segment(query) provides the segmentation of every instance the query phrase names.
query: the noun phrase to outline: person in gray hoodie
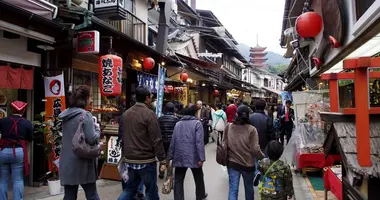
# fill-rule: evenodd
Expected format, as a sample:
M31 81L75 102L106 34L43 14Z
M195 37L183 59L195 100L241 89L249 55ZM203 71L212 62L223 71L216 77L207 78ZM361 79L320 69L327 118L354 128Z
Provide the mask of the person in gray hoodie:
M61 185L64 185L64 200L77 200L78 186L81 185L84 190L87 200L99 200L99 198L96 187L96 182L98 178L96 158L90 159L78 157L72 150L72 140L78 128L80 121L80 117L84 115L83 131L85 136L86 142L91 145L95 145L99 142L100 130L99 125L94 123L92 114L86 111L85 110L89 102L90 90L88 86L80 85L75 88L70 98L69 108L63 111L58 117L63 120L62 147L59 165L59 174Z

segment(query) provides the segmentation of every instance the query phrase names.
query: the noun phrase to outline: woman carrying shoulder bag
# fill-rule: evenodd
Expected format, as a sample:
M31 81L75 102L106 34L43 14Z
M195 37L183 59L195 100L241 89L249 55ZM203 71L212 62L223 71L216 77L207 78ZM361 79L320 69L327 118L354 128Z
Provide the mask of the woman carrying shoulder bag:
M220 145L221 140L223 137L223 133L227 123L227 116L225 112L223 111L221 102L216 105L216 110L213 115L212 118L213 119L212 123L213 131L217 131L218 135L217 141L217 145Z
M69 108L63 111L58 117L63 120L63 128L62 149L60 157L59 170L61 185L63 185L65 193L64 200L77 200L78 186L81 185L85 192L86 200L99 200L99 198L96 187L96 180L98 179L97 172L97 158L86 158L79 156L73 150L73 137L78 134L79 129L83 128L79 131L84 134L85 142L89 145L96 146L99 142L100 130L99 125L94 123L92 114L85 111L85 109L89 102L90 90L88 86L80 85L75 88L71 96Z
M228 153L227 166L229 178L229 193L228 200L238 200L238 194L240 178L242 176L244 182L245 194L245 200L254 200L254 189L255 167L255 160L256 158L260 159L264 158L264 155L260 148L259 143L257 130L250 124L249 115L250 110L247 106L243 105L237 109L237 116L232 124L227 125L225 132L226 132L224 140L227 138Z

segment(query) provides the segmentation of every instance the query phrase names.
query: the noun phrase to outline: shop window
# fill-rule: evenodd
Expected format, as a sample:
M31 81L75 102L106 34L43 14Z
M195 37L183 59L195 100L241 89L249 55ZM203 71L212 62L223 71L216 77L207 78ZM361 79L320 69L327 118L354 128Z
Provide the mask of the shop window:
M98 74L94 73L75 69L74 72L73 86L74 88L79 85L85 85L90 86L91 93L90 98L90 104L89 106L93 108L100 107L101 103L102 105L98 79Z
M357 0L355 1L356 9L356 13L357 21L360 17L364 16L363 15L370 7L375 1L376 0Z
M354 108L355 106L355 101L354 84L354 80L340 80L338 81L339 89L339 106L341 109L344 108Z
M135 0L125 0L126 4L125 5L125 9L131 13L136 14L136 9Z

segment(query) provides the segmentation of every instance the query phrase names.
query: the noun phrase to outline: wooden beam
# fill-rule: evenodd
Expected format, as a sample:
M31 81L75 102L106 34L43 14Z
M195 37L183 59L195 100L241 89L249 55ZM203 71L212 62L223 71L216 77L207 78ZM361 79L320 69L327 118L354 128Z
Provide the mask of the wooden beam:
M370 151L371 147L370 146L370 139L369 106L369 97L368 85L369 87L368 78L368 73L367 68L362 67L355 69L355 96L356 118L356 128L357 148L358 160L359 164L363 167L369 167L373 164L371 162ZM362 59L363 63L366 62L366 59Z
M323 74L321 76L321 80L354 80L355 76L355 73L353 72L341 72L343 73L339 73ZM378 71L371 71L373 72L369 72L369 78L380 78L380 72Z
M343 110L343 114L348 115L355 115L356 113L356 108L344 108ZM369 114L380 114L380 107L374 107L372 108L369 109Z

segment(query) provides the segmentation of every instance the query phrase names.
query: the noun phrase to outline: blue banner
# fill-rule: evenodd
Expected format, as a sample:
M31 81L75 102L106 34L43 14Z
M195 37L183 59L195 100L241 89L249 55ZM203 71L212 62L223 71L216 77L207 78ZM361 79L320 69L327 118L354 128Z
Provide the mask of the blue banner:
M157 80L158 80L157 76L141 72L137 72L137 87L143 85L148 86L151 90L152 93L157 93L158 89L158 84Z
M165 84L166 70L165 68L160 66L158 72L158 87L157 96L156 109L156 113L157 117L160 117L162 115L163 99L164 101Z
M289 92L281 92L280 96L281 96L282 103L284 106L287 100L291 100L293 102L292 94Z

